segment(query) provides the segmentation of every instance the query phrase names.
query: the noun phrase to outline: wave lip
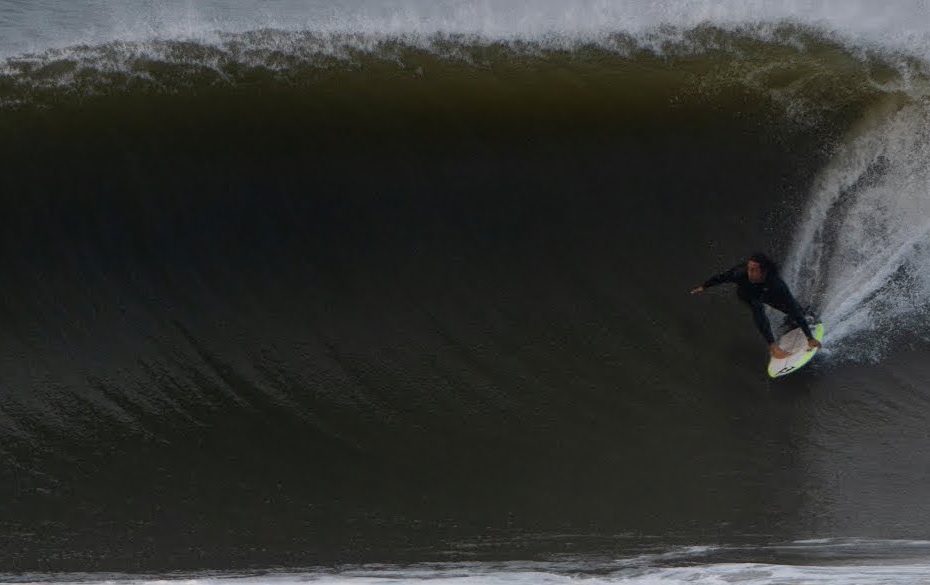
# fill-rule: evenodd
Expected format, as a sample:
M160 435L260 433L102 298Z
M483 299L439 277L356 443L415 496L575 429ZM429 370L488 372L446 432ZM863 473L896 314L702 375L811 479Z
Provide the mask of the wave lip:
M587 40L555 33L532 40L503 41L461 34L399 35L382 32L365 33L296 31L265 29L219 34L212 40L181 40L117 41L76 46L11 57L0 62L0 110L60 104L89 97L139 93L165 95L220 88L265 85L313 90L338 76L354 76L352 87L365 87L406 78L409 85L457 77L459 85L474 75L496 79L492 87L468 83L484 96L493 95L500 83L544 86L552 80L569 83L573 92L584 86L614 92L626 87L663 85L676 101L715 97L733 90L755 92L778 105L795 122L812 128L821 118L878 95L905 91L927 83L921 64L908 57L869 52L845 46L823 30L790 24L733 31L713 26L662 29L638 36L615 31Z
M177 0L127 4L116 0L77 0L68 3L48 2L21 3L6 1L0 4L0 58L77 45L100 45L114 42L185 41L212 43L225 34L268 29L319 34L404 37L430 37L436 35L465 35L493 41L521 40L538 42L553 38L568 38L590 42L618 33L644 37L663 27L684 30L706 25L732 30L789 23L820 28L854 45L877 47L923 56L930 55L930 12L925 3L917 1L898 2L893 11L865 0L827 1L796 6L757 1L693 0L685 3L666 0L655 2L592 0L523 2L396 0L385 2L358 0L334 5L329 2L279 2L256 9L253 2L237 0L214 6Z

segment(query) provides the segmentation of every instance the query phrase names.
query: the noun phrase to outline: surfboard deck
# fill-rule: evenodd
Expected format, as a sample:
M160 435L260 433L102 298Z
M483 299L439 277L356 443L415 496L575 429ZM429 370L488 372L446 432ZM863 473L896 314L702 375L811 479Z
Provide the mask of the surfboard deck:
M800 328L795 328L782 335L778 341L778 346L791 354L787 358L781 359L771 358L768 365L768 373L771 378L777 378L791 373L798 370L809 362L817 352L817 348L809 350L806 337ZM810 327L813 334L818 341L822 341L824 333L824 327L822 323L817 323Z

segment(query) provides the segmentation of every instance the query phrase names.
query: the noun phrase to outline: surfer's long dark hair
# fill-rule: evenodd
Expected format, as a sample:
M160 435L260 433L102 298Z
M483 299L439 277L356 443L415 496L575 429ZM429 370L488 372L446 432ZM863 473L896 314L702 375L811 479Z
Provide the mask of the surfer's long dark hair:
M756 252L751 255L748 260L756 262L759 264L766 275L772 274L773 275L777 275L779 271L778 264L767 255L760 252Z

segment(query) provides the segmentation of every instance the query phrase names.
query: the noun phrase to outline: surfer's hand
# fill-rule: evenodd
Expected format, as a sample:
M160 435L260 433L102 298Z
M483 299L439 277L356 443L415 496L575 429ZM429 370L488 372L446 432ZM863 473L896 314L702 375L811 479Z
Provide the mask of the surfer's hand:
M809 338L808 341L808 350L812 350L816 348L820 348L822 346L821 342L814 338Z
M770 352L771 356L777 359L784 359L790 356L790 353L785 351L776 344L778 343L772 343L769 347Z
M704 291L704 287L702 286L698 286L690 291L690 294L694 295L700 293Z

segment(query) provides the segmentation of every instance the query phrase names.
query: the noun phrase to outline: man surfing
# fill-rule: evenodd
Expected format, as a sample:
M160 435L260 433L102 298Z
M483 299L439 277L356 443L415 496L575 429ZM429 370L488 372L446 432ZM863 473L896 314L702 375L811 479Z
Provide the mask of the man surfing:
M777 265L765 254L755 253L746 262L737 265L727 271L710 278L700 286L693 289L690 294L698 294L711 287L724 283L735 283L737 287L737 297L750 306L755 324L768 343L771 356L777 359L787 358L791 354L778 347L763 305L768 305L786 314L803 331L808 341L808 349L820 348L821 344L813 335L801 308L778 273Z

